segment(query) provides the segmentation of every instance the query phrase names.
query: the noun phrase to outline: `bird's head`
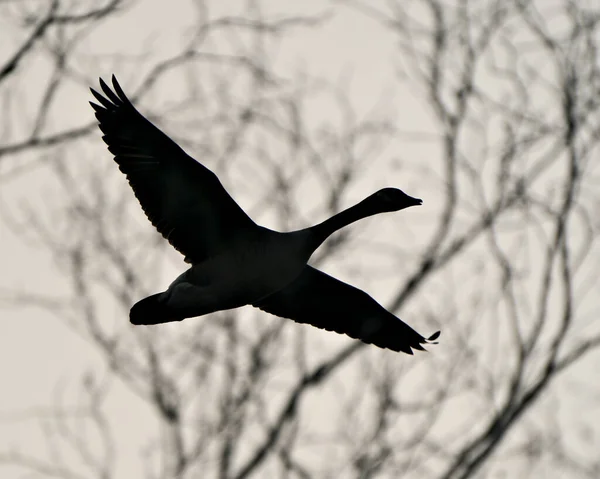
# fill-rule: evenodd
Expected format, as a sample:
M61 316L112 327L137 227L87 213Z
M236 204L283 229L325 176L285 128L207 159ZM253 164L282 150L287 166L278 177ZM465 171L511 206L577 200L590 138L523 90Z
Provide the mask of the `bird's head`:
M396 188L385 188L378 191L372 195L373 200L377 201L378 205L381 209L381 211L388 212L396 211L413 206L420 205L422 204L422 200L408 195L401 190Z

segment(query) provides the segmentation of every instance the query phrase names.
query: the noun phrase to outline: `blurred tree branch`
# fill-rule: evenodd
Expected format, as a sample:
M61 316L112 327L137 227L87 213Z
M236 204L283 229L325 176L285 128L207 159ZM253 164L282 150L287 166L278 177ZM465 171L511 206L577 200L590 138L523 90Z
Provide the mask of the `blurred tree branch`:
M338 254L349 269L372 267L395 278L379 283L390 290L388 307L422 319L419 327L443 327L442 343L428 356L402 357L351 341L332 346L323 343L340 339L252 310L229 311L163 328L130 328L125 319L132 302L155 289L158 279L182 268L144 220L127 186L110 161L98 162L87 137L97 139L96 125L84 121L49 130L63 84L89 85L95 75L77 63L78 35L48 39L48 29L106 19L125 5L118 1L68 14L57 0L2 69L0 89L27 71L23 59L42 43L51 54L52 72L23 135L3 135L4 182L28 173L27 164L45 167L56 194L39 205L3 206L0 219L19 237L30 239L50 253L68 285L63 298L32 291L3 291L0 299L12 307L35 306L64 322L103 354L108 376L118 376L148 407L161 432L149 440L148 477L360 477L494 477L506 470L519 477L540 477L544 461L582 477L593 477L599 462L591 457L575 460L565 443L540 453L533 449L556 434L547 423L531 429L547 398L562 394L552 385L598 351L600 333L586 317L584 304L597 309L587 294L598 286L598 224L595 220L598 131L598 11L564 0L552 11L535 2L413 0L406 2L366 2L347 0L336 3L336 15L351 13L369 18L392 35L398 52L398 82L428 113L432 129L402 163L402 183L414 181L434 207L423 213L423 224L399 227L407 251L393 239L357 238L358 226L333 237L312 259L335 267ZM160 58L151 56L120 68L134 80L132 99L148 115L223 179L254 218L285 229L299 228L344 208L352 191L362 187L375 160L388 161L415 137L410 119L397 118L382 107L367 116L358 112L344 89L324 79L281 72L275 59L282 39L299 29L307 35L327 26L332 12L310 16L270 16L260 2L248 1L243 12L213 16L210 2L196 1L195 21L179 48ZM102 447L94 448L78 431L59 424L60 445L49 435L58 452L45 460L19 451L2 453L0 460L49 477L118 477L114 427L102 406L104 395L88 379L85 420L98 431ZM519 454L526 465L511 464ZM57 458L66 451L72 463Z

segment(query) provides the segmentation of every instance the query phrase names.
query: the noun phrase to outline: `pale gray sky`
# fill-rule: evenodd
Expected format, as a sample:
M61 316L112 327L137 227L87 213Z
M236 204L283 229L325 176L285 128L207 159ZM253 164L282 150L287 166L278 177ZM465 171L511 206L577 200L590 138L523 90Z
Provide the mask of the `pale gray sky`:
M0 310L0 376L3 385L0 403L0 452L18 444L30 451L43 450L43 441L34 422L25 428L16 412L25 412L47 406L58 393L72 400L86 371L104 372L103 360L95 349L45 312L37 308ZM371 20L343 7L323 28L313 31L299 29L297 34L285 37L277 50L277 71L292 78L301 71L325 77L335 84L346 85L357 111L367 113L375 106L386 103L400 111L399 126L404 129L427 132L433 130L427 111L394 80L397 59L394 38ZM182 39L193 14L187 2L168 2L160 0L144 0L130 10L104 23L86 41L91 52L107 54L107 67L113 54L127 55L150 51L155 55L172 50ZM33 244L24 243L6 230L0 230L0 265L0 288L60 294L66 287L52 259ZM131 408L131 393L115 380L107 409L112 417L132 426L120 429L117 440L121 453L119 477L138 477L141 465L137 447L146 435L157 427L143 408ZM52 200L53 189L45 183L46 176L42 170L2 184L0 202L6 202L12 212L26 211L25 206ZM56 118L56 128L93 121L93 113L87 102L92 98L83 85L75 85L63 93L64 109ZM408 191L420 188L414 177L402 177L401 173L373 168L357 191L357 198L374 188L400 183ZM31 93L41 91L40 81L47 77L47 64L40 62L28 67L32 73L16 87L17 95L12 101L25 108L34 104ZM96 85L96 77L117 74L125 91L134 91L137 80L124 61L122 72L96 64L89 64L84 72ZM283 14L327 12L327 1L297 1L268 2ZM399 156L421 161L436 153L435 147L407 142ZM18 33L0 24L0 58L19 42ZM544 408L550 413L559 405L570 410L556 420L578 415L578 402L566 395L556 402L549 402ZM415 192L433 212L442 192L430 189ZM570 373L564 384L568 387L589 377L591 365ZM244 2L229 0L215 3L222 12L236 12ZM112 161L101 143L97 142L95 151L86 153L104 161ZM589 422L600 422L600 409L586 411ZM0 475L5 478L17 477L13 469L3 472L0 465ZM598 307L598 298L590 298L590 311ZM406 221L420 221L407 211ZM377 297L383 301L387 298L380 290ZM160 98L168 98L169 92L163 91ZM367 277L359 287L369 285ZM407 311L418 312L408 304ZM168 276L161 285L169 284ZM599 445L597 436L592 442Z

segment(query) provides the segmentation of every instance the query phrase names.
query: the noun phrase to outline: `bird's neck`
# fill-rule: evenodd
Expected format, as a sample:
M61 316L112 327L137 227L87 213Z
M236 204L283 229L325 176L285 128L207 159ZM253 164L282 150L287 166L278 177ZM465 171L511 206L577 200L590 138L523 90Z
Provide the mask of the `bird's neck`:
M336 231L348 225L361 219L381 212L370 197L355 205L310 228L312 238L316 245L315 249L319 246L332 234Z

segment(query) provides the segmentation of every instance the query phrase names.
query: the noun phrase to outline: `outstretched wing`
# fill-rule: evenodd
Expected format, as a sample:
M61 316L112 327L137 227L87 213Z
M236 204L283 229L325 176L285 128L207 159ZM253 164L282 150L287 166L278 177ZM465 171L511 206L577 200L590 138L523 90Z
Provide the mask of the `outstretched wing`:
M324 329L346 335L380 347L412 354L412 349L424 350L423 345L438 338L439 331L426 339L383 307L365 292L330 276L307 265L300 276L284 289L264 298L253 305L266 312L302 323L306 323Z
M101 78L100 85L105 96L91 89L92 93L101 105L90 102L96 113L100 129L104 134L103 138L120 169L124 173L149 220L168 241L192 263L197 263L221 250L241 230L254 226L253 222L226 191L215 174L185 153L177 144L136 110L112 75L113 92Z

